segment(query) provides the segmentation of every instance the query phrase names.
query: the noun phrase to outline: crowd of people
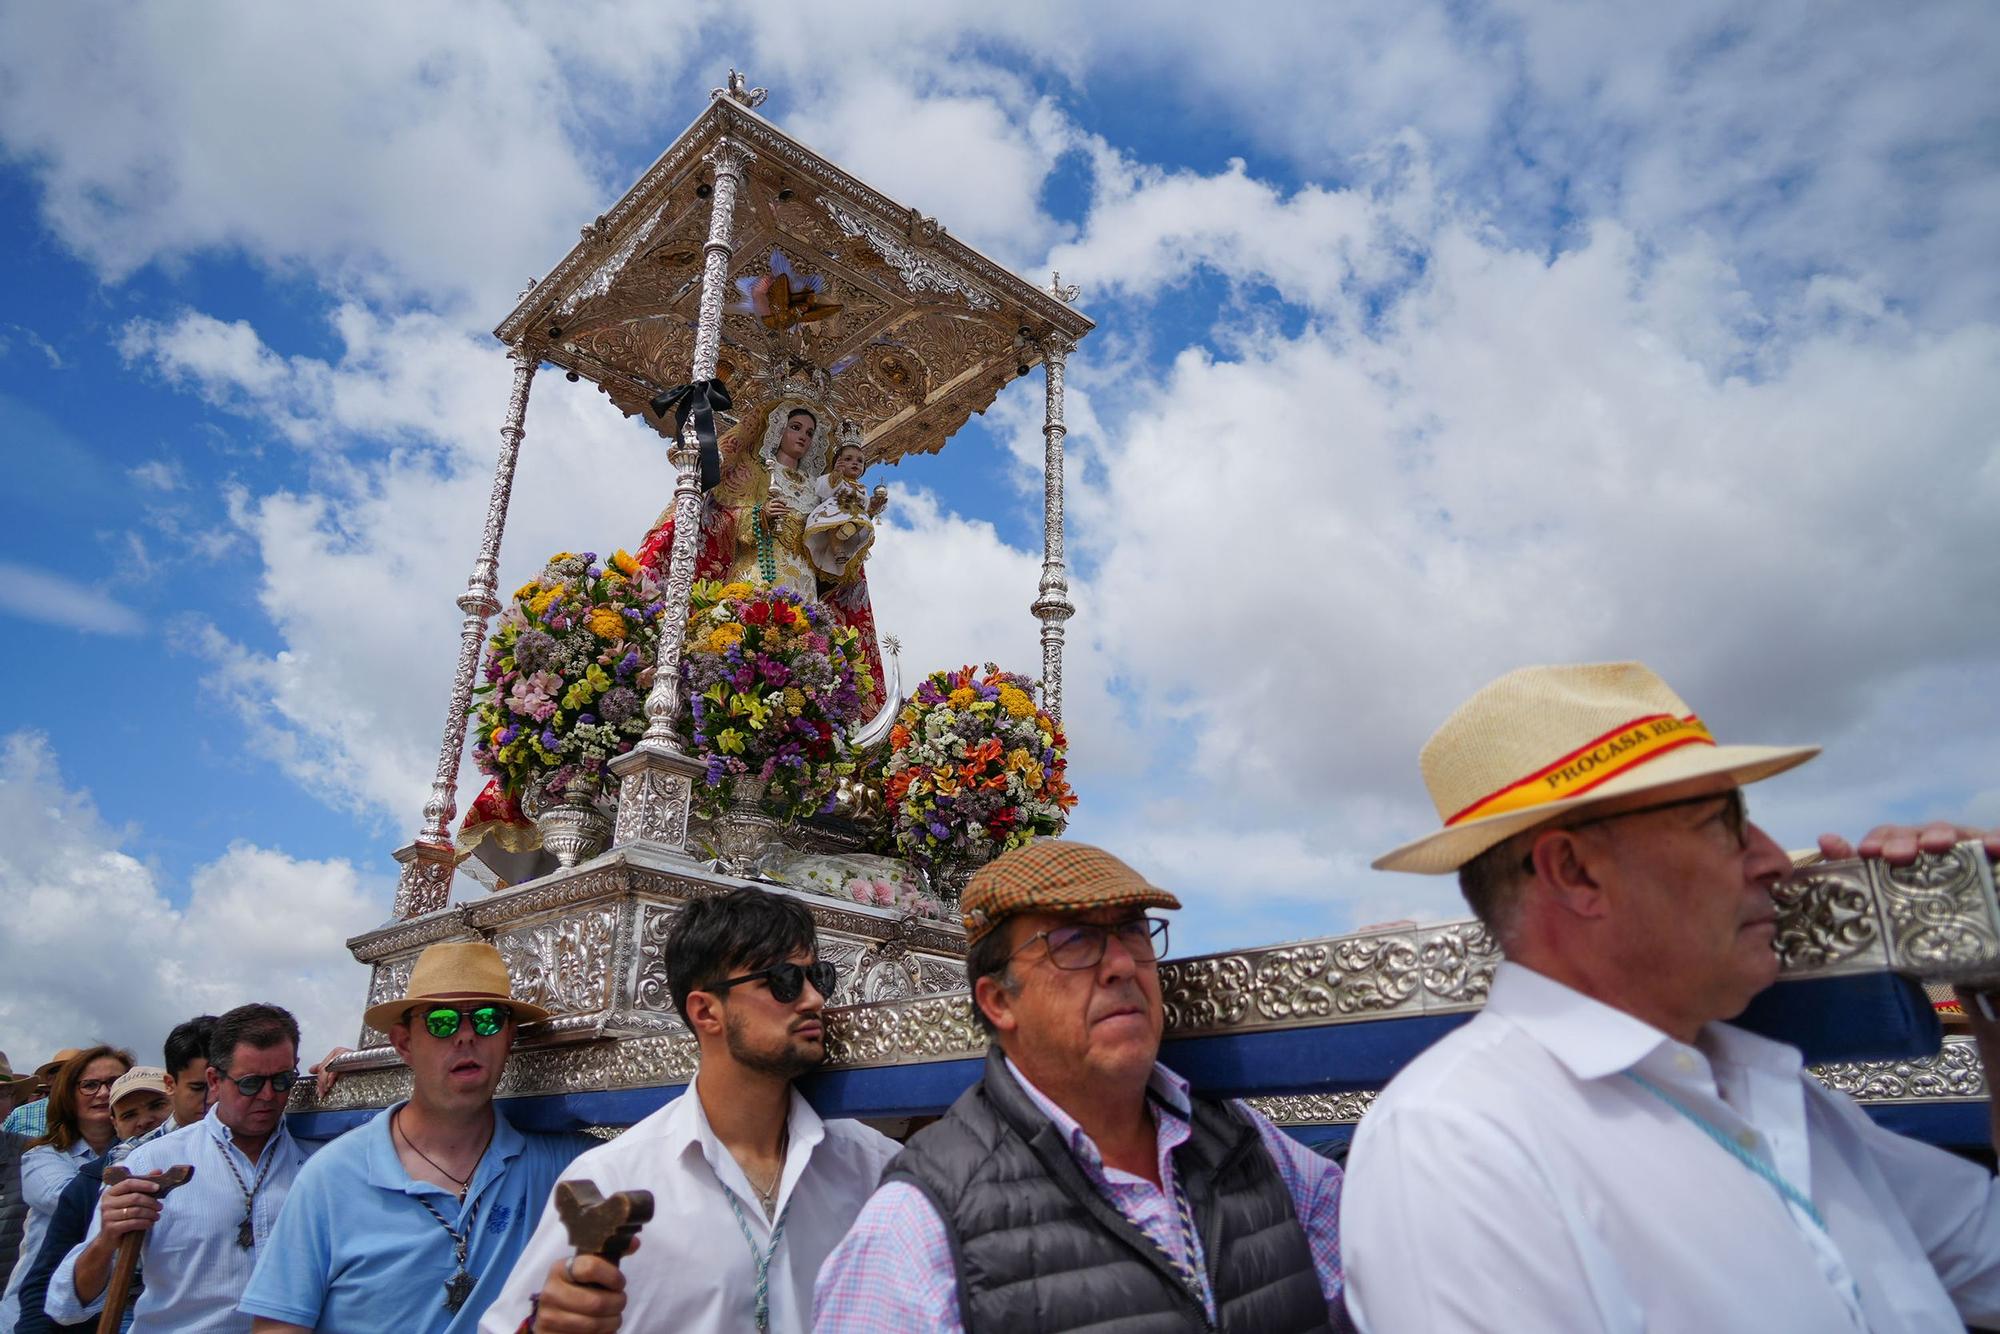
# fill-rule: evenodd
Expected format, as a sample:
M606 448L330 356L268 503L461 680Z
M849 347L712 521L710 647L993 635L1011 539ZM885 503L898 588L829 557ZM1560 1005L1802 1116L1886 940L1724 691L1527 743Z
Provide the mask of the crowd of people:
M1460 1331L1936 1331L2000 1322L2000 1194L1987 1167L1890 1133L1804 1073L1798 1051L1728 1024L1776 975L1772 890L1792 860L1746 813L1743 787L1810 759L1814 749L1722 745L1665 683L1636 663L1516 671L1465 703L1424 746L1422 765L1442 827L1380 859L1386 869L1452 874L1504 954L1484 1010L1403 1069L1365 1117L1345 1167L1301 1145L1244 1102L1205 1097L1159 1059L1165 1017L1158 968L1177 900L1109 851L1048 839L999 857L963 893L969 999L991 1045L974 1086L903 1145L856 1121L822 1118L793 1084L825 1059L824 1008L838 981L799 899L750 887L691 900L674 919L665 950L673 1003L700 1051L688 1088L610 1141L518 1126L494 1100L518 1031L547 1014L514 995L502 956L481 941L432 944L417 960L404 994L365 1011L410 1070L410 1096L322 1146L294 1139L281 1113L298 1073L298 1027L282 1008L258 1003L176 1026L156 1068L106 1045L64 1052L18 1078L0 1056L0 1098L12 1104L0 1150L0 1334L124 1322L135 1331L825 1331ZM654 1213L622 1260L577 1245L556 1186L565 1180L652 1194ZM2000 857L2000 835L1940 825L1879 827L1857 846L1827 835L1822 851L1905 862L1971 837ZM2000 1052L2000 1023L1974 1020L1983 1058ZM137 1250L139 1282L121 1294L119 1253Z

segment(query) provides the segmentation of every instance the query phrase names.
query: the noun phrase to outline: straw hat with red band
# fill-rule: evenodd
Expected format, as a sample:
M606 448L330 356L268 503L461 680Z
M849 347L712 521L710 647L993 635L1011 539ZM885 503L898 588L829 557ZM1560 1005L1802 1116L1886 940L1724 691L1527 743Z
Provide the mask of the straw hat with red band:
M1420 757L1423 777L1445 827L1376 859L1375 868L1435 874L1449 873L1513 835L1593 804L1707 777L1728 777L1740 785L1767 778L1812 758L1820 748L1721 745L1680 697L1643 664L1626 662L1522 668L1488 685L1454 713L1425 744Z
M452 941L436 943L423 951L412 970L405 997L370 1006L363 1015L366 1026L385 1033L412 1009L448 1005L465 1011L488 1003L509 1007L517 1025L547 1019L550 1012L543 1007L511 998L511 981L502 955L490 944L480 941Z

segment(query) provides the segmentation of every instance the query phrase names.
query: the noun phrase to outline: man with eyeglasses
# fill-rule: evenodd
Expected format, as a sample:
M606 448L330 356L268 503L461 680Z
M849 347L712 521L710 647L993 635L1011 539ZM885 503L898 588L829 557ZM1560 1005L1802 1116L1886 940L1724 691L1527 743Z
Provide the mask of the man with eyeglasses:
M210 1037L206 1078L217 1097L202 1121L136 1147L123 1163L134 1176L104 1189L85 1241L70 1251L51 1277L45 1310L56 1321L74 1324L100 1311L120 1238L138 1233L146 1283L133 1309L133 1332L236 1333L250 1329L250 1319L235 1308L307 1154L282 1123L287 1095L297 1079L298 1026L289 1011L269 1004L249 1004L219 1016ZM146 1174L180 1164L192 1165L195 1176L162 1203Z
M833 965L818 959L813 917L796 898L744 887L684 906L669 929L664 962L675 1007L700 1047L699 1067L687 1090L615 1139L577 1158L563 1177L591 1181L605 1192L644 1188L655 1196L654 1219L620 1269L597 1257L575 1258L552 1201L499 1299L480 1322L481 1334L604 1334L620 1328L695 1334L803 1333L810 1327L813 1277L856 1215L898 1146L855 1120L822 1120L791 1085L825 1060L822 1011L838 982Z
M1245 1104L1201 1098L1157 1059L1164 1024L1157 964L1166 947L1166 924L1144 909L1180 907L1176 898L1106 851L1080 843L1046 839L1003 855L973 876L961 899L970 947L966 964L975 1017L992 1038L982 1079L900 1154L849 1235L823 1268L816 1292L818 1334L952 1334L964 1330L1219 1330L1275 1334L1345 1328L1337 1225L1341 1170L1294 1141Z
M495 947L482 941L451 941L431 945L416 959L404 997L375 1004L364 1015L365 1024L383 1033L412 1072L411 1095L329 1144L302 1169L239 1304L257 1334L302 1330L397 1330L420 1334L470 1331L501 1289L561 1171L592 1141L583 1136L522 1132L493 1103L520 1025L548 1018L545 1008L513 997L506 963Z
M1503 952L1484 1011L1407 1065L1373 1104L1353 1143L1342 1219L1352 1312L1363 1329L1391 1332L1753 1330L1763 1334L1953 1330L2000 1321L2000 1191L1986 1168L1879 1128L1851 1101L1804 1074L1798 1050L1726 1024L1778 976L1772 891L1793 862L1746 814L1742 787L1812 759L1818 748L1721 745L1682 699L1644 665L1629 662L1520 669L1485 687L1446 721L1423 748L1421 768L1444 827L1377 860L1382 869L1457 874L1466 899ZM1944 824L1872 831L1858 851L1898 864L1980 834ZM1844 839L1825 835L1820 850L1831 859L1856 855ZM1987 833L1986 852L2000 855L2000 833Z

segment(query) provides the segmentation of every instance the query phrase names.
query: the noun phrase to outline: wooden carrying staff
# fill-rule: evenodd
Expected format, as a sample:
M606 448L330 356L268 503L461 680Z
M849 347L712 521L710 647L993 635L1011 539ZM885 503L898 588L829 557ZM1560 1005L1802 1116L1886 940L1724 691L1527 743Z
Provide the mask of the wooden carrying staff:
M97 1326L97 1334L116 1334L122 1322L138 1260L144 1232L127 1232L120 1238L113 1271L106 1290L104 1308ZM153 1200L162 1201L172 1191L192 1179L194 1168L190 1165L182 1164L163 1169L141 1179L153 1181L158 1187ZM103 1185L108 1188L134 1175L121 1164L106 1169L103 1175Z
M586 1180L561 1180L555 1190L556 1209L576 1254L601 1256L616 1266L632 1246L643 1224L652 1219L655 1205L651 1192L643 1190L618 1191L606 1198L593 1183Z

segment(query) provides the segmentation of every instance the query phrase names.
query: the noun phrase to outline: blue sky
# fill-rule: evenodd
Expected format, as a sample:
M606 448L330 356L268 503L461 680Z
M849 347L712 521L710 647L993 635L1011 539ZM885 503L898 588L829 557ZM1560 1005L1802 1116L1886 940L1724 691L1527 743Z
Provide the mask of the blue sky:
M0 1039L19 1060L90 1029L152 1046L164 1014L268 993L308 1015L310 1043L348 1037L363 982L338 941L387 915L394 849L417 826L509 374L488 329L698 112L732 64L774 90L765 115L1032 278L1060 268L1100 326L1071 363L1071 535L1077 603L1067 676L1082 835L1115 846L1184 895L1183 950L1327 933L1390 917L1458 911L1449 884L1369 873L1367 859L1429 826L1414 753L1429 729L1481 682L1524 662L1641 656L1728 738L1827 743L1827 757L1756 797L1781 840L1927 813L1997 821L1993 515L2000 510L2000 275L1990 221L2000 207L2000 22L1986 5L1679 5L1664 13L1548 4L1157 6L883 4L741 15L720 6L349 6L337 15L220 4L192 13L83 2L0 15L0 445L11 481L0 504L1 683L0 874L14 903L0 958ZM1015 385L941 455L887 471L896 498L870 579L911 671L987 658L1034 669L1040 377ZM538 378L501 578L510 587L558 547L631 545L668 494L658 443L581 386Z

